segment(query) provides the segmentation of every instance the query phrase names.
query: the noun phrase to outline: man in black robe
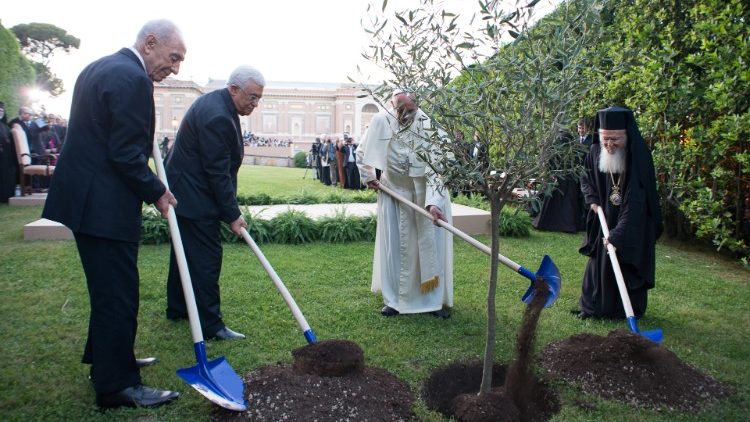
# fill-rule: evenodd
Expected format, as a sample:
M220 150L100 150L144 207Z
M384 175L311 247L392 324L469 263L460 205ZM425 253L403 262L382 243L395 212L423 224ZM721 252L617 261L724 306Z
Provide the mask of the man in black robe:
M641 317L646 311L648 289L654 288L655 276L655 242L662 233L661 213L656 190L655 172L651 154L638 129L631 110L619 107L611 107L599 111L595 122L593 142L585 162L585 173L581 180L581 188L588 208L586 237L579 252L590 258L585 271L580 300L581 311L575 311L580 319L592 317L625 318L624 312L615 277L607 250L607 243L615 247L618 261L621 267L630 300L636 317ZM596 209L602 206L610 232L608 239L603 237Z

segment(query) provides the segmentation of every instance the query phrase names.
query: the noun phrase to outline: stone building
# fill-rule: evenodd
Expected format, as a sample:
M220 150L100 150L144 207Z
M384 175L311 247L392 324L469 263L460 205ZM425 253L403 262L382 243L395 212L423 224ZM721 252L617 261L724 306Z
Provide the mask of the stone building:
M286 82L268 81L264 91L264 96L258 107L250 116L240 116L243 133L250 133L261 138L293 141L287 156L291 156L298 151L308 151L316 137L328 136L334 139L343 138L344 132L358 141L368 126L372 118L379 110L378 104L370 98L357 98L363 92L354 84L334 83ZM187 109L201 94L226 87L226 80L210 80L206 86L201 86L193 82L169 78L155 84L154 94L156 109L156 135L158 140L166 136L172 140Z

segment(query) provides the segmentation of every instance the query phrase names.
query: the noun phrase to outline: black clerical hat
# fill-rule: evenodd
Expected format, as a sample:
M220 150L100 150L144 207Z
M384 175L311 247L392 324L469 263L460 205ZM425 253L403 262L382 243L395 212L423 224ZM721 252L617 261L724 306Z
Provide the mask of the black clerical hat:
M599 128L607 130L623 130L627 128L629 117L632 113L632 111L626 108L620 107L610 107L598 111Z

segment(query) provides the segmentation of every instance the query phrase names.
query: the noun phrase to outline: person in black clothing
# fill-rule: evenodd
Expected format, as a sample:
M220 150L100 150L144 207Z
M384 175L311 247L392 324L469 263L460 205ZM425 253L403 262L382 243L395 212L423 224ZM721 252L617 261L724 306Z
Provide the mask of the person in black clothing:
M224 340L246 338L243 334L231 330L224 323L220 306L221 302L219 284L222 261L221 222L226 223L237 236L241 236L241 229L247 226L237 202L237 174L242 163L244 147L238 115L249 116L262 98L265 80L260 72L250 66L240 66L230 74L227 88L210 92L197 99L186 113L165 164L168 179L180 206L175 209L194 290L202 330L206 337ZM167 319L187 319L187 310L174 249L171 254L167 290Z
M138 324L139 292L139 276L137 263L143 203L153 203L165 218L170 205L178 204L173 196L147 165L154 139L155 110L153 95L154 84L173 73L177 74L186 51L180 31L171 21L158 20L146 23L137 35L135 45L94 61L81 72L75 84L67 140L58 161L41 217L62 223L73 232L86 279L91 307L88 332L82 362L91 365L90 372L99 408L126 406L155 406L175 400L180 393L143 386L139 367L155 362L155 357L137 361L133 352Z
M611 107L599 111L594 126L594 135L590 151L585 161L585 172L581 180L581 188L589 208L586 224L586 236L579 252L589 258L584 274L580 299L580 310L575 311L580 319L592 317L625 318L621 299L607 249L608 243L614 246L635 316L640 318L646 312L648 290L655 286L655 244L663 230L660 206L656 190L656 176L651 154L640 133L631 110L620 107ZM610 230L608 237L604 239L596 211L600 206L603 210Z
M554 185L551 193L543 198L541 206L532 223L537 230L574 233L583 230L582 207L583 203L578 176L573 174L554 178ZM571 132L564 131L558 137L556 143L569 145L574 141ZM557 160L550 163L552 170L562 170L562 165Z
M14 196L18 177L18 161L14 141L11 135L9 127L7 123L7 117L5 114L5 107L4 103L0 102L0 202L7 203L9 198Z

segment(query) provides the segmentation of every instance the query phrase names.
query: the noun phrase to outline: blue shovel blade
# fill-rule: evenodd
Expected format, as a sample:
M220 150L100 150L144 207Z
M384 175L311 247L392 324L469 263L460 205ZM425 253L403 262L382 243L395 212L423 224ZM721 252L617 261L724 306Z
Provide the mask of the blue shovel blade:
M656 343L661 343L663 339L663 331L659 328L651 330L642 331L638 329L636 317L632 316L627 318L628 324L630 328L632 333L638 334Z
M244 399L243 395L244 391L244 384L242 380L235 372L223 356L218 358L207 362L200 362L195 366L177 370L177 375L212 402L222 407L232 410L239 411L243 411L247 409L247 403Z
M548 285L547 292L547 299L544 306L546 308L552 305L558 298L561 288L561 276L559 270L549 256L545 255L537 272L533 274L533 278L529 287L521 300L528 305L533 300L533 296L536 292L535 279L537 275L542 277Z

